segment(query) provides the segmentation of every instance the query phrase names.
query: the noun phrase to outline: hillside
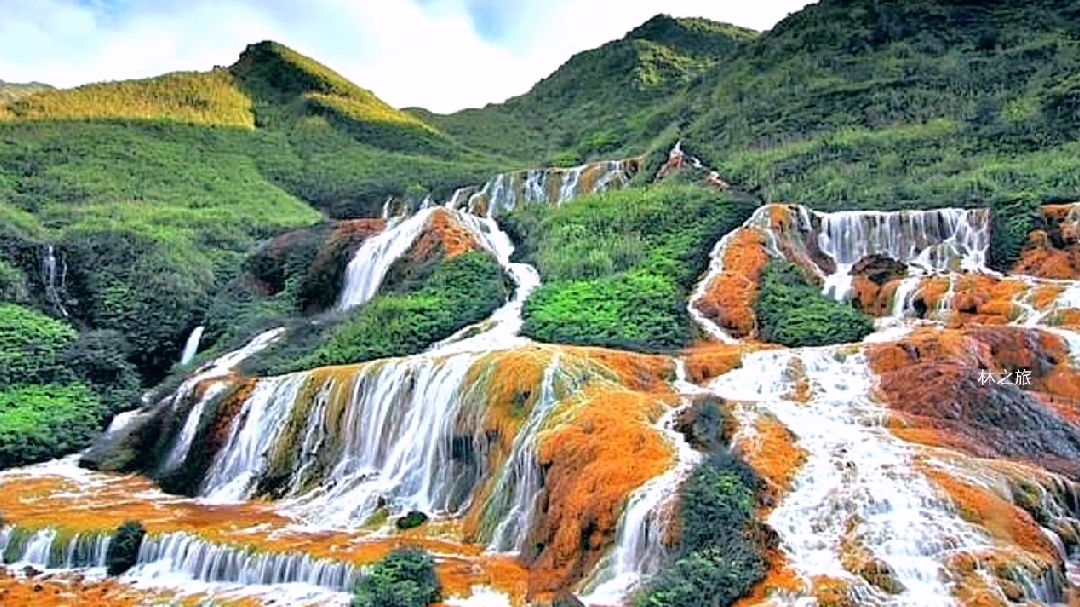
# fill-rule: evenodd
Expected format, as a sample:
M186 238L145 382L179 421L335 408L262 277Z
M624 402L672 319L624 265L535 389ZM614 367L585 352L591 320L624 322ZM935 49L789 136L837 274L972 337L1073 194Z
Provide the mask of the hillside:
M449 115L393 107L311 58L271 41L250 45L231 67L30 93L0 104L0 553L0 603L123 605L228 602L306 607L712 607L906 605L984 607L1080 605L1080 201L1079 9L1061 0L909 2L822 0L761 34L704 20L656 16L621 39L579 54L519 98Z
M575 164L587 159L643 153L655 138L670 129L680 115L663 107L664 102L675 98L690 82L722 61L741 46L755 39L757 32L700 19L677 19L659 14L620 39L576 55L525 94L500 103L443 116L415 109L413 113L467 144L481 150L535 162Z
M44 91L54 89L49 85L37 82L27 83L18 83L6 82L0 79L0 104L6 103L36 92Z

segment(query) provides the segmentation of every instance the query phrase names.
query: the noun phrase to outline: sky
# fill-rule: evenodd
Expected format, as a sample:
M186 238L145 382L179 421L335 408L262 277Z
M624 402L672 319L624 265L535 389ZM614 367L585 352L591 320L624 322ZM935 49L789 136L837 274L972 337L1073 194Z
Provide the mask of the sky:
M216 65L230 66L247 44L275 39L325 64L396 107L423 107L440 113L481 106L521 94L576 53L619 38L657 13L703 17L764 31L809 2L796 0L181 0L0 0L0 80L11 82L39 81L63 88L91 82L143 78L180 70L206 71Z

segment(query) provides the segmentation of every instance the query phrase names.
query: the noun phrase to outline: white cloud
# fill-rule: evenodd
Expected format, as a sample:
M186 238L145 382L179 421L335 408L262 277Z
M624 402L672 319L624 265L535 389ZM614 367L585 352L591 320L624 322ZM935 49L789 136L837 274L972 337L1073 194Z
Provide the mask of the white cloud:
M36 80L65 87L97 81L148 77L176 70L203 70L232 63L246 44L268 39L277 40L324 63L395 106L422 106L439 112L479 106L525 92L533 83L550 73L573 54L618 38L659 11L678 16L701 16L763 30L807 3L803 0L759 0L755 3L708 0L667 0L663 2L635 0L518 0L512 18L506 18L498 43L479 37L466 9L466 0L307 0L304 4L288 0L132 0L130 8L108 9L109 3L72 0L0 0L0 79L17 82Z

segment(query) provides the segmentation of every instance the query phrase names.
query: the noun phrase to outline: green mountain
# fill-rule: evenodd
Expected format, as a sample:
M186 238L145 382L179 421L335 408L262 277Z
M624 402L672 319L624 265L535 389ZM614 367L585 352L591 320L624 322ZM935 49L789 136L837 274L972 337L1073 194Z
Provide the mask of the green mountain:
M523 95L480 109L470 109L443 116L420 110L409 110L415 115L436 126L465 144L492 153L536 163L571 165L596 157L627 156L643 152L654 138L668 131L679 112L667 110L664 103L677 97L689 83L716 66L737 49L756 38L757 32L701 19L677 19L660 14L627 34L624 38L578 54Z

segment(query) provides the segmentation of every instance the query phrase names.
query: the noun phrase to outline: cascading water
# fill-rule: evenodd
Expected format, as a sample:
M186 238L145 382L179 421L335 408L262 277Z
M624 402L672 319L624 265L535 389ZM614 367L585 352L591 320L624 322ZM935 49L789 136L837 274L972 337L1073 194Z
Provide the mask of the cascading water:
M180 361L180 365L187 365L192 361L196 354L202 337L205 330L204 326L197 326L191 333L188 338L183 349Z
M45 286L46 298L57 310L62 316L67 317L68 313L63 304L62 294L66 284L67 264L57 258L54 245L46 245L42 260L42 278Z
M687 310L692 319L710 336L721 343L732 344L737 342L725 330L701 313L697 307L707 294L712 282L724 273L724 257L731 241L738 231L732 231L722 237L716 244L710 254L710 263L706 274L696 285L687 303Z
M394 262L408 251L423 231L435 209L426 209L400 221L390 221L383 231L363 241L347 267L339 305L339 309L346 310L364 304L377 294L383 279Z
M172 533L160 535L149 535L143 541L139 550L135 568L127 575L144 579L184 577L198 582L235 584L261 586L275 586L289 584L304 584L337 591L350 591L361 578L361 569L349 563L317 558L301 553L269 553L215 544L186 533Z
M956 606L944 558L959 552L975 552L993 548L982 532L960 518L924 477L914 470L912 451L884 427L887 411L871 401L872 378L867 361L859 347L843 346L810 349L754 352L744 356L742 367L717 378L708 388L720 398L755 403L797 434L797 443L809 456L790 490L767 520L779 534L783 551L792 568L807 579L821 575L850 582L860 604L921 607ZM840 554L857 548L886 565L903 590L895 595L885 595L842 566ZM786 400L795 387L791 363L800 361L813 392L807 404Z
M106 560L110 536L106 534L75 534L63 537L56 529L48 528L31 531L8 525L0 529L0 553L3 557L3 564L11 566L30 566L48 570L92 568L104 568L107 564Z
M669 510L677 495L679 487L702 458L702 454L694 449L674 426L678 417L690 404L687 396L697 392L696 387L687 383L685 362L679 359L676 363L676 388L683 392L682 405L666 412L657 423L657 428L675 449L676 463L670 470L651 480L631 495L620 520L616 543L612 553L601 562L586 588L586 593L579 598L587 605L620 605L644 579L659 572L667 555L663 542L670 516ZM685 386L691 386L688 391L681 390Z
M494 254L499 263L510 275L515 284L513 297L481 324L482 329L478 332L475 326L465 328L454 335L434 345L431 349L431 353L446 354L464 352L482 352L517 347L528 343L527 339L518 336L523 325L522 310L525 300L541 283L539 272L531 265L509 261L515 249L508 235L499 228L491 209L488 216L482 218L469 214L459 213L457 217L460 223L477 238L483 247Z
M515 436L510 455L497 478L492 497L485 506L485 519L499 521L491 534L487 549L496 552L521 552L533 520L536 504L542 485L542 473L534 455L540 432L558 401L555 382L559 371L559 359L557 354L545 370L538 398L527 419Z

